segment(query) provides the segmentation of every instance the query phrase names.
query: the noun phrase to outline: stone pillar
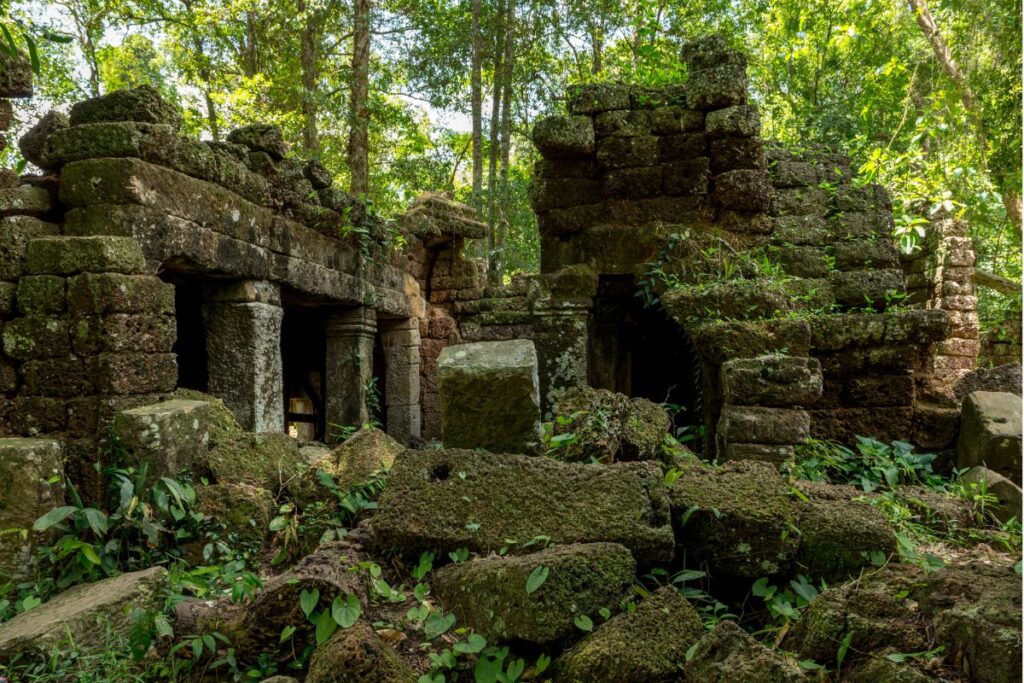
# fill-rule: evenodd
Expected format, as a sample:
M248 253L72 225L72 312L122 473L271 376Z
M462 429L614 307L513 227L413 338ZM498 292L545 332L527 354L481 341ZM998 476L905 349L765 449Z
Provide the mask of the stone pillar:
M598 282L597 275L585 265L574 265L554 273L541 275L529 283L528 297L533 315L534 340L538 360L542 410L545 418L550 417L550 410L567 388L588 385L589 319Z
M412 439L418 439L421 433L420 378L420 336L418 320L413 318L382 323L382 340L386 361L386 432L400 442L408 444Z
M373 348L376 331L376 312L368 307L359 307L339 313L331 317L326 326L326 361L325 392L326 416L328 439L338 427L364 424L371 418L367 405L367 389L372 373Z
M209 302L202 307L205 321L210 393L223 400L244 429L255 432L283 432L285 427L283 373L281 350L281 333L283 316L278 285L265 281L243 281L209 288Z

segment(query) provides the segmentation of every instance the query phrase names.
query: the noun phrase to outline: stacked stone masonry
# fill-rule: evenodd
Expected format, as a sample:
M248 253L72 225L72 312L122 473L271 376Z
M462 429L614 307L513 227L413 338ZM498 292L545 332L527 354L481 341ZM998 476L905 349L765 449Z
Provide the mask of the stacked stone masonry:
M978 347L976 303L969 276L973 258L961 221L937 220L923 249L902 260L893 242L891 202L882 187L854 184L849 159L826 148L789 149L761 139L758 109L748 102L744 56L716 37L687 44L681 55L690 75L685 83L656 89L611 83L575 87L567 97L567 113L538 120L532 136L540 155L530 193L541 235L541 274L490 287L482 262L468 257L467 242L487 235L471 209L439 194L423 194L397 222L382 221L335 187L323 166L290 157L275 128L256 124L232 132L224 142L202 142L179 133L180 114L147 88L115 93L74 106L69 116L47 115L23 139L24 154L43 175L4 178L0 194L0 305L4 354L0 359L0 432L13 435L59 434L67 449L90 455L117 411L166 397L187 373L182 337L182 292L198 282L209 391L222 398L247 430L280 432L296 417L282 398L292 387L286 338L295 318L312 317L321 336L322 374L310 387L330 425L349 425L377 418L402 442L440 437L439 356L446 345L530 338L537 349L542 412L546 418L561 392L583 383L633 393L639 382L620 380L644 353L643 328L623 362L624 328L646 314L628 305L643 294L665 326L656 332L667 347L690 349L685 384L707 433L708 455L781 462L809 437L850 441L856 434L909 439L923 447L942 450L955 444L958 408L939 391L972 365ZM403 232L405 249L391 250L390 237ZM662 266L673 286L648 277Z

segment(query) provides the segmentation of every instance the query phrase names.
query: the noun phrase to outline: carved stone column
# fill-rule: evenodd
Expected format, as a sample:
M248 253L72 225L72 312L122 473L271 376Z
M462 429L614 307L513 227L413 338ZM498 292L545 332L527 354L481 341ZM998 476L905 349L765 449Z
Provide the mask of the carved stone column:
M386 362L386 398L387 405L386 432L399 442L406 443L421 436L420 375L420 336L418 319L413 318L381 322L382 340Z
M331 317L326 326L326 362L325 395L327 430L328 438L340 427L365 424L370 416L367 404L367 394L372 373L374 340L377 328L376 314L374 309L360 307L341 312Z
M209 300L203 308L206 331L206 346L208 361L209 393L222 399L244 429L255 432L283 432L285 423L281 333L283 316L278 285L265 281L244 281L229 284L212 286L208 291Z

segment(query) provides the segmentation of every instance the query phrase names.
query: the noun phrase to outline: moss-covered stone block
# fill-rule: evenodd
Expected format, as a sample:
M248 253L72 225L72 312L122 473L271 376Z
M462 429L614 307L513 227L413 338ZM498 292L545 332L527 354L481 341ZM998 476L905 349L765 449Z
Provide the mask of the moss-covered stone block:
M1007 392L976 391L966 396L962 403L961 429L957 446L958 465L962 468L982 465L1008 478L1019 486L1021 482L1022 421L1021 417L1022 405L1021 397Z
M803 683L807 679L796 661L782 653L768 648L741 629L734 621L721 621L710 633L702 638L684 669L686 681L742 681L746 683Z
M0 499L0 529L24 529L29 535L24 537L19 533L6 533L0 536L0 574L8 579L19 579L29 577L34 570L33 551L37 544L46 540L46 536L28 531L39 517L63 503L63 492L60 476L62 469L62 456L60 442L44 439L2 438L0 442L0 479L3 483L4 492Z
M568 107L570 112L574 114L597 114L605 111L630 109L630 94L628 85L613 83L595 83L575 86L568 94Z
M654 683L678 676L689 648L704 635L703 622L694 607L672 587L665 587L655 592L638 604L635 611L622 613L603 624L563 654L555 663L556 680L560 683L586 683L592 681L629 681L633 683Z
M244 433L234 416L221 399L195 390L179 388L173 394L175 399L190 401L202 401L208 404L207 425L209 436L209 442L211 447L230 441Z
M677 527L677 540L680 550L685 551L688 562L706 562L712 574L750 578L788 574L800 544L795 528L797 513L785 482L779 474L776 466L769 463L749 461L731 461L716 469L693 465L686 468L669 491L673 520Z
M397 459L371 523L376 548L401 550L411 556L429 550L446 552L462 547L484 553L510 547L512 553L537 536L547 535L556 543L611 542L624 544L643 565L668 560L673 556L674 542L661 470L655 463L620 463L609 465L568 464L541 457L491 454L477 451L445 450L408 451Z
M95 236L78 237L57 236L36 238L30 241L27 248L26 267L30 274L71 275L84 272L133 274L144 272L146 265L140 245L133 239L125 237Z
M325 473L341 491L346 491L384 475L394 464L396 459L406 448L378 428L361 429L335 449L329 451L288 482L288 491L293 501L301 508L318 501L328 503L336 502L335 494L320 483L320 477Z
M662 446L671 426L671 420L665 410L647 399L633 398L606 390L587 387L571 387L554 404L553 412L558 418L553 424L553 435L572 434L574 438L556 451L553 456L561 460L583 462L609 462L633 460L659 460L663 458Z
M595 145L595 134L593 120L586 116L552 116L540 120L535 124L532 134L534 144L546 159L572 159L585 158L593 154Z
M31 63L28 55L20 51L16 54L10 54L7 50L0 52L0 97L7 98L25 98L33 96L33 77Z
M163 99L156 89L148 85L143 85L136 88L115 91L102 96L79 102L72 106L69 117L71 126L91 123L111 121L133 121L145 123L166 124L176 129L181 125L182 116L178 107Z
M258 556L268 535L269 525L277 509L274 495L266 489L248 484L229 482L198 487L196 491L197 500L196 509L224 532L222 537L228 545L250 552L254 556ZM202 557L203 543L198 541L195 547L197 558Z
M68 279L67 288L67 305L69 313L73 316L84 316L120 313L141 313L145 312L164 314L174 313L174 286L153 276L137 275L126 275L115 273L85 273Z
M822 396L823 384L820 362L814 358L776 355L730 360L722 365L721 378L724 401L736 405L761 406L793 406L814 404Z
M340 681L351 683L410 683L417 679L417 675L392 647L377 634L369 623L361 620L348 629L338 629L332 637L313 651L304 683L336 683Z
M58 276L42 275L35 276L24 276L19 280L17 295L18 310L25 315L36 315L59 314L63 312L65 305L65 299L66 279Z
M49 235L56 235L59 231L58 226L30 216L8 216L0 219L0 280L16 281L23 273L28 242L34 238Z
M803 574L828 580L849 576L870 564L878 552L887 558L898 550L896 538L890 526L878 508L868 503L854 500L804 501L799 507L799 518L796 523L800 531L801 544L797 560Z
M25 360L60 357L69 354L71 349L67 323L64 319L56 316L33 315L17 318L5 324L2 331L3 349L7 356L17 360Z
M46 188L25 184L9 188L0 188L0 217L19 215L24 215L36 217L46 217L53 209L53 198Z
M449 565L434 573L431 588L444 605L456 613L462 623L492 639L506 640L515 639L542 644L567 638L577 631L573 621L580 615L594 615L602 608L615 609L633 580L636 564L627 548L613 543L591 543L559 546L528 555L516 557L490 557ZM547 578L535 591L527 592L527 579L538 569L547 571Z
M173 476L190 469L196 454L207 450L209 441L207 426L208 403L200 401L172 400L122 411L114 417L112 430L128 462L140 466L144 463L148 466L148 472L151 477Z
M195 455L195 465L199 472L207 473L215 483L244 483L274 491L280 490L285 481L307 465L296 440L284 434L267 433L255 434L242 432L219 443L209 451Z
M537 356L533 342L528 340L515 340L504 342L485 342L448 346L441 353L438 360L438 386L441 398L442 439L448 447L479 448L500 451L527 452L538 439L540 416L540 398Z

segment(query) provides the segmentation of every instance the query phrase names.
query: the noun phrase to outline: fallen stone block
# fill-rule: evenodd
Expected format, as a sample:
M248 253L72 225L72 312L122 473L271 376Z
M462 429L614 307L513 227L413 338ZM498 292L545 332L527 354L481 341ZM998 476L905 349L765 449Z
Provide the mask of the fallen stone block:
M8 661L17 654L24 656L33 653L49 654L52 649L70 640L80 655L97 653L104 650L108 633L118 634L127 639L133 611L137 608L156 611L163 605L162 590L167 570L161 567L153 567L148 569L73 587L44 604L18 615L0 626L0 661Z
M646 462L597 465L562 463L546 458L447 449L443 450L409 450L396 460L377 510L370 522L376 548L383 550L399 549L411 555L426 551L450 551L463 547L482 553L497 551L514 541L511 552L538 536L546 535L555 543L614 542L628 547L641 565L672 559L674 544L662 472L655 463Z
M1024 519L1024 510L1022 510L1022 492L1021 487L1002 475L978 464L960 476L959 482L965 484L974 484L998 499L999 503L995 508L990 507L989 510L996 519L1004 523L1015 517L1019 521Z
M196 469L199 473L210 476L215 483L231 482L246 483L276 492L282 489L283 484L307 465L295 439L285 434L264 433L260 434L242 432L226 439L207 452L197 453L195 460Z
M581 615L594 615L602 608L615 609L633 580L636 564L626 547L613 543L591 543L559 546L528 555L516 557L491 557L448 565L434 573L431 587L445 606L455 612L461 623L492 639L514 639L543 644L567 638L575 632L574 620ZM528 581L535 571L545 571L547 578L531 593Z
M359 485L372 481L377 474L390 470L398 456L405 451L405 447L379 429L362 429L341 444L318 459L288 484L288 491L294 501L301 509L314 502L335 503L336 499L334 493L321 484L320 477L328 475L340 491L348 491Z
M198 391L187 389L177 389L173 395L176 400L200 401L208 404L207 423L210 446L214 447L244 433L234 416L221 399Z
M606 390L587 387L572 387L556 401L553 411L558 418L553 424L553 435L571 434L575 437L553 452L552 456L560 460L583 462L597 461L603 463L633 460L659 460L663 458L662 447L671 426L671 419L664 409L647 399L630 397Z
M537 441L540 418L540 403L537 355L532 340L514 340L502 342L482 342L444 347L438 359L438 381L441 403L442 438L446 446L456 448L482 448L494 451L525 452Z
M180 126L182 118L180 110L174 105L164 100L156 89L149 85L143 85L136 88L115 91L105 95L76 103L71 109L69 119L72 126L91 123L114 121L133 121L137 122L170 125L176 129Z
M1021 481L1022 417L1022 398L1012 393L979 391L967 395L963 401L960 433L957 449L958 464L962 468L982 465L1008 478L1019 486Z
M702 638L684 669L686 681L742 681L746 683L799 683L806 680L803 672L795 661L778 652L770 650L740 628L734 621L722 621L709 633Z
M880 553L887 558L897 551L897 540L891 528L879 509L869 503L852 500L805 501L799 504L797 526L800 532L800 549L796 559L800 572L816 579L825 579L829 580L854 574L862 567L872 562L871 557Z
M209 434L207 424L208 404L201 401L172 400L122 411L114 417L112 429L129 463L138 466L145 464L151 477L174 476L191 468L195 454L205 452L209 445Z
M979 368L959 378L955 383L953 389L955 397L961 401L967 395L976 391L1005 392L1022 395L1022 375L1020 363L1008 363L992 368Z
M556 680L562 683L574 683L586 681L629 681L633 683L653 683L671 679L679 674L679 668L686 660L686 651L704 635L704 629L700 616L689 602L672 587L665 587L655 592L640 603L635 611L619 614L600 626L562 655L555 664Z
M196 487L196 509L224 531L223 537L231 538L237 546L251 552L252 556L258 556L267 537L269 525L277 509L274 495L266 489L243 483L229 483ZM191 548L197 564L208 564L208 559L203 556L205 542L199 541Z
M788 494L788 489L776 466L768 463L741 460L729 462L717 469L694 465L686 468L669 491L673 521L677 526L678 554L684 553L689 566L707 563L710 573L754 579L761 577L788 574L799 547L799 538L793 530L797 518L792 499Z
M348 681L388 683L412 683L418 676L374 630L364 619L349 628L340 628L328 640L313 651L304 683L335 683L339 681Z
M3 438L0 442L0 479L4 489L0 499L0 530L21 529L28 531L39 517L63 503L63 492L60 480L62 455L60 443L51 439ZM30 536L24 537L19 533L0 534L0 576L17 579L29 576L33 570L32 554L39 536L30 532Z

